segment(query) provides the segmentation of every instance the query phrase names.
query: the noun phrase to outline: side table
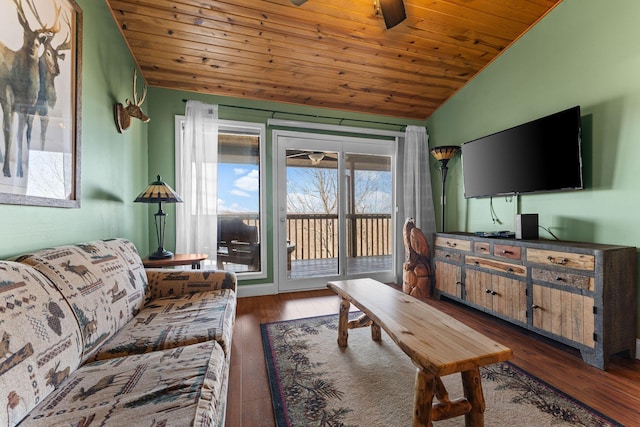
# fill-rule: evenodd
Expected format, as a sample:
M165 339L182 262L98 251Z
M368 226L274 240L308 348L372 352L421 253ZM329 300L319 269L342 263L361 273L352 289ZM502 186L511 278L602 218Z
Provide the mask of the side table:
M142 261L145 268L162 268L186 265L191 265L193 269L200 269L200 263L208 258L208 254L174 254L174 257L163 259L154 259L144 258Z

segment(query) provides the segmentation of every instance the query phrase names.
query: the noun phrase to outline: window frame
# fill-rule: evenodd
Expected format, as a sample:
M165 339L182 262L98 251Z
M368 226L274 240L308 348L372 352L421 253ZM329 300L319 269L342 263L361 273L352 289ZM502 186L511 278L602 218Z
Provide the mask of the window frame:
M235 273L241 280L262 279L267 278L267 205L266 194L267 190L266 183L266 125L261 123L230 120L218 120L218 132L248 133L259 137L259 200L258 204L259 210L258 214L259 228L260 254L260 269L257 271L239 271ZM179 148L184 134L183 132L186 119L184 115L175 115L175 161L177 162L179 158ZM217 269L217 265L212 262L214 260L207 260L204 264L209 267Z

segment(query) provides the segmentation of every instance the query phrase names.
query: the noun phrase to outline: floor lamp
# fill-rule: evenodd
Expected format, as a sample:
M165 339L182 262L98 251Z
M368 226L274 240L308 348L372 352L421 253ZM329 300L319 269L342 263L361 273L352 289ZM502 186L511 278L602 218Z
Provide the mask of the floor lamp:
M440 167L442 182L441 211L441 232L445 232L445 208L446 200L445 185L448 168L447 167L448 161L455 156L460 149L460 146L440 146L432 148L431 152L434 158L440 162Z
M156 231L158 243L158 247L157 251L149 255L149 259L164 259L173 257L173 253L164 248L164 242L166 222L166 214L162 209L162 203L179 203L183 202L180 196L168 185L162 181L159 174L157 180L153 182L141 193L137 197L133 202L152 203L159 203L158 212L154 213Z

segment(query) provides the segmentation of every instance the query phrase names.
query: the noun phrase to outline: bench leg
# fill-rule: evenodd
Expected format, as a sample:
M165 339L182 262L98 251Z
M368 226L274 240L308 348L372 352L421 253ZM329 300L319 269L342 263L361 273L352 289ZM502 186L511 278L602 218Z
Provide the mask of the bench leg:
M347 347L348 333L348 317L350 306L350 302L342 297L340 304L339 316L338 329L338 345L341 347Z
M484 427L484 422L485 402L482 389L480 373L478 368L461 372L464 393L465 397L471 404L471 411L465 415L465 427Z
M377 342L381 341L381 329L379 325L374 322L373 322L371 326L371 330L372 340Z
M430 373L421 368L417 368L414 390L414 410L412 427L432 427L432 404L436 386L436 378Z

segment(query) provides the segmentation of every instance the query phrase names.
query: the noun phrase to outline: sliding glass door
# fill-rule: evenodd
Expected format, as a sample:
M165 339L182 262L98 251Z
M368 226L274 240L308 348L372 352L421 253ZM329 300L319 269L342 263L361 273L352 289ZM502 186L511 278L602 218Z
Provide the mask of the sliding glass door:
M276 234L276 261L279 291L312 289L326 286L328 280L367 276L386 281L393 281L393 259L394 237L392 233L394 220L393 165L395 146L392 141L369 140L281 131L274 131L274 143L276 163L275 192L277 229Z
M347 242L346 247L347 256L346 275L359 275L371 272L390 271L393 267L392 258L393 248L392 235L393 189L393 179L391 167L391 155L376 155L345 152L345 171L346 209L345 213Z

